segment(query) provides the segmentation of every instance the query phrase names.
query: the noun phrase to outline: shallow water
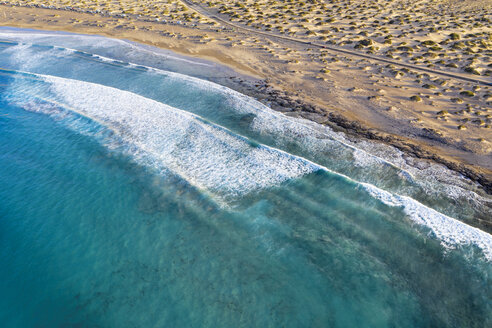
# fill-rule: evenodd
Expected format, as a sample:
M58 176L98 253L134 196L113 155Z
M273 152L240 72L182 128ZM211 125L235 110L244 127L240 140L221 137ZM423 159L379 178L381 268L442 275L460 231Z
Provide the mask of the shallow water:
M338 134L310 123L282 116L250 98L197 77L221 75L221 69L124 42L96 37L52 34L0 29L0 130L0 319L4 327L52 327L65 326L110 327L254 327L423 327L427 326L484 327L492 326L492 235L471 226L479 218L491 218L491 198L481 194L474 184L438 166L409 166L395 149L361 149Z

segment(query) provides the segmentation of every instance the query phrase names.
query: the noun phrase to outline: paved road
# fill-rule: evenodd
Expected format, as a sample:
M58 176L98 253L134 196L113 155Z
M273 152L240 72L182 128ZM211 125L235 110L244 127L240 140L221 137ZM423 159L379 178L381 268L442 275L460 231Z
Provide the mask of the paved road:
M487 81L483 79L470 76L466 76L459 73L448 72L417 66L396 61L377 56L365 54L359 52L335 47L286 36L278 35L266 32L254 30L249 28L243 27L225 20L210 13L200 5L187 0L180 0L192 9L203 15L224 25L251 33L264 36L275 39L280 39L299 44L303 44L325 49L335 52L342 53L348 55L372 60L390 64L401 67L452 78L484 85L492 86L492 82Z

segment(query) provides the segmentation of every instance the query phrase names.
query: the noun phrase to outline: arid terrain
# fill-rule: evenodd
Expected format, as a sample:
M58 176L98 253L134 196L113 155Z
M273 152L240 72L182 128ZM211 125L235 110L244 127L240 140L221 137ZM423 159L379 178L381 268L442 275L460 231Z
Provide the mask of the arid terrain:
M426 0L360 1L282 0L272 1L176 1L108 1L37 0L33 1L0 1L0 25L98 34L141 42L176 51L183 54L211 59L258 78L258 83L235 88L259 99L288 115L300 116L392 144L417 156L436 160L462 172L492 189L492 1L430 1Z

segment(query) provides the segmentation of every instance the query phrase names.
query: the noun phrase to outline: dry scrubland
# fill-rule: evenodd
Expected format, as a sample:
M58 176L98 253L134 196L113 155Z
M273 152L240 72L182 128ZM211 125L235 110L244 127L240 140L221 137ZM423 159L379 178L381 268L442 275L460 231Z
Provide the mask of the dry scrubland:
M419 1L383 0L333 0L329 1L315 0L267 0L225 1L210 0L201 2L213 12L233 22L264 31L281 34L356 50L371 54L375 54L410 63L452 71L488 76L492 75L492 1L455 1L423 0Z
M239 91L254 95L275 108L285 110L287 115L300 116L328 124L330 113L336 113L377 131L383 136L390 134L424 147L428 154L438 154L444 158L468 164L492 179L492 87L483 84L465 81L432 73L419 71L418 67L435 69L492 82L492 0L476 1L443 0L329 1L312 0L242 1L193 1L193 5L187 6L185 2L173 0L161 1L97 1L47 0L22 1L5 1L3 25L63 29L87 33L100 33L111 36L136 40L172 49L183 53L215 59L245 72L252 73L261 80ZM393 60L397 64L389 64L258 34L256 30L295 38ZM253 31L234 29L214 18L215 16ZM46 11L18 6L38 6L64 10ZM399 62L412 65L414 69L397 66Z
M196 12L191 10L180 1L176 0L166 0L162 1L146 0L117 0L113 1L107 0L84 0L80 1L76 0L20 0L16 1L3 1L3 3L19 6L38 6L58 9L90 12L98 14L105 14L118 17L130 17L136 19L148 19L160 21L178 21L198 23L214 23L212 21L200 16Z

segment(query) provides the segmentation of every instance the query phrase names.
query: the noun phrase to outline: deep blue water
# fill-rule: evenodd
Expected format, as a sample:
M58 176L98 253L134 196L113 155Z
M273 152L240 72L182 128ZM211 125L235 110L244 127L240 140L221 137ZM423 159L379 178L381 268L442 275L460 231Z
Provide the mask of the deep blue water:
M159 53L121 41L95 37L1 29L0 34L0 130L0 316L1 327L442 327L492 327L492 235L473 226L479 218L491 218L491 200L470 182L438 166L422 163L410 166L397 151L353 142L325 128L278 114L250 98L201 79L230 73L210 64Z

